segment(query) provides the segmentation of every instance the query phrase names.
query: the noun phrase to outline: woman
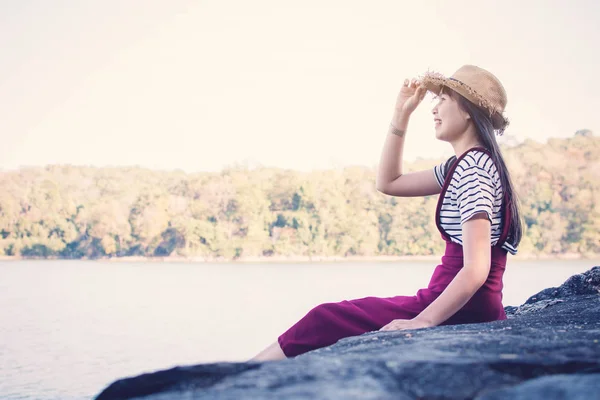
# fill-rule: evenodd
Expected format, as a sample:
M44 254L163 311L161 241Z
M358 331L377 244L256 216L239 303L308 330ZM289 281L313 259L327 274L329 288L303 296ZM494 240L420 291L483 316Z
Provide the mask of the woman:
M373 297L319 305L279 337L277 341L257 355L252 361L276 360L295 356L314 349L330 345L342 338L377 330L386 331L425 328L440 325L484 322L506 319L502 301L502 280L508 252L515 255L522 233L516 198L509 174L494 135L502 134L508 123L503 114L506 103L506 93L499 80L489 72L476 66L464 65L450 79L434 73L428 73L420 80L405 81L400 91L381 157L376 184L379 191L388 195L404 197L440 194L435 217L437 226L446 244L445 253L435 270L427 288L419 290L415 296ZM410 116L423 99L428 89L439 98L432 111L437 139L451 143L456 156L430 170L403 174L402 165L404 140Z

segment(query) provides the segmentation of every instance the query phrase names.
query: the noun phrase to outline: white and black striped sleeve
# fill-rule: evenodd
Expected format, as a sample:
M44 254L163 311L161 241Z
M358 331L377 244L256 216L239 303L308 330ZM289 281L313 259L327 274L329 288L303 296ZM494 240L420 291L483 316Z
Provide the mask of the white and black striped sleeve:
M445 170L444 172L445 162L443 162L439 165L434 166L433 170L434 176L437 182L441 189L443 187L445 179Z
M493 210L495 194L495 187L491 175L482 165L480 157L476 155L473 158L470 154L462 160L457 168L457 175L454 185L457 203L460 214L460 221L461 225L468 220L474 215L481 212L485 213L490 222L493 223Z

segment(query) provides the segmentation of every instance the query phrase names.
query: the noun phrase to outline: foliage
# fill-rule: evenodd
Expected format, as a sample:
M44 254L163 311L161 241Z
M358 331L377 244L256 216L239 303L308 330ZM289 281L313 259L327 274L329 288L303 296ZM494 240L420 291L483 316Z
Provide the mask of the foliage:
M306 172L267 168L249 169L237 167L214 173L161 172L138 168L100 168L53 165L42 168L24 168L0 173L0 255L77 258L136 256L195 256L230 259L259 256L339 256L426 255L439 254L443 249L443 243L435 226L434 215L437 196L418 198L393 198L375 191L375 169L362 167ZM525 231L520 254L600 253L600 140L586 130L568 139L550 139L546 145L530 141L503 150L520 198ZM442 160L420 160L407 166L407 170L431 168Z

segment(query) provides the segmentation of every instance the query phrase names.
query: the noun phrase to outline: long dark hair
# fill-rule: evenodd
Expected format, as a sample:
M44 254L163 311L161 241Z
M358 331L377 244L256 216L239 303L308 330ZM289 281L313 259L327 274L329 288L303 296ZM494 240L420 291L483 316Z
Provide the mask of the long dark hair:
M453 99L457 100L460 108L469 114L473 122L480 139L483 143L485 148L490 152L491 157L497 168L503 189L507 197L508 203L504 208L510 212L510 223L507 240L510 243L515 247L517 247L522 237L522 223L521 223L519 202L507 167L504 160L499 146L496 140L495 131L490 115L487 111L477 106L455 91L444 88L444 91L448 93ZM503 132L504 126L499 132Z

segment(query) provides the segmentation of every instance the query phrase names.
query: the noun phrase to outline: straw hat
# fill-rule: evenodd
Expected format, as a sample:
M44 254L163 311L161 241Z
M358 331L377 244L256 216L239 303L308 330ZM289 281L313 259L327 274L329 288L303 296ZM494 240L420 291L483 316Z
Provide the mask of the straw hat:
M507 118L503 115L507 102L507 97L506 92L500 81L490 72L474 65L464 65L455 72L451 77L447 78L441 74L428 71L421 78L421 84L428 90L438 95L443 86L450 88L463 96L476 105L483 108L489 112L493 125L494 129L503 130L509 123Z

